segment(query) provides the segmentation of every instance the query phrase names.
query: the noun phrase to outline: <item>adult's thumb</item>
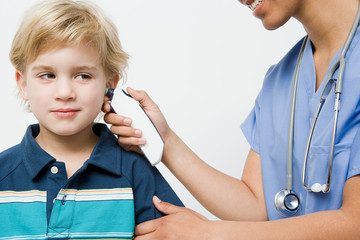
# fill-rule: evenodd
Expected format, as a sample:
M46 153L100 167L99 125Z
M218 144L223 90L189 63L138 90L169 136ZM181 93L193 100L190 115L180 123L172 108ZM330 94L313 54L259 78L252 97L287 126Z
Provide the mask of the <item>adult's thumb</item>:
M145 91L139 90L134 90L133 88L129 87L127 87L127 91L131 96L132 97L141 104L142 107L146 109L146 108L153 109L154 107L158 107L156 105Z
M162 201L156 196L153 197L153 202L156 208L161 212L168 215L171 214L177 213L182 211L183 208L169 203L167 202Z

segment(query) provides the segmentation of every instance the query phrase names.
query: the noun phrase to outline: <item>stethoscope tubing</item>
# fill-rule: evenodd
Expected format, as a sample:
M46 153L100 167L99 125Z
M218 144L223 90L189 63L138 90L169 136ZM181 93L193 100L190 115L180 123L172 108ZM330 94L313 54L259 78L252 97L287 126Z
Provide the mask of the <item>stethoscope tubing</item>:
M287 187L285 187L289 190L293 190L293 160L292 162L293 154L293 145L294 131L295 111L295 107L296 102L297 86L300 67L300 63L303 57L304 52L308 36L306 36L302 44L299 55L297 61L297 63L295 71L294 84L292 93L291 108L290 112L289 131L288 137L287 156Z

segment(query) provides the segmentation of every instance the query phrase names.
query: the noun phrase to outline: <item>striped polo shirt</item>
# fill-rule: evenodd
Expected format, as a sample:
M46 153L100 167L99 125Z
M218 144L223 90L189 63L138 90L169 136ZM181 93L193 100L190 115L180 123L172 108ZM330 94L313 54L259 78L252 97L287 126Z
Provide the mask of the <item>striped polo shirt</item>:
M152 204L152 198L155 194L165 201L178 205L183 206L180 200L156 168L151 166L144 157L132 152L127 152L120 148L115 137L104 124L94 124L93 131L100 137L90 157L78 171L68 179L64 162L59 162L41 148L34 139L40 131L38 124L29 126L21 143L0 153L0 240L25 239L132 239L135 225L145 221L163 216Z

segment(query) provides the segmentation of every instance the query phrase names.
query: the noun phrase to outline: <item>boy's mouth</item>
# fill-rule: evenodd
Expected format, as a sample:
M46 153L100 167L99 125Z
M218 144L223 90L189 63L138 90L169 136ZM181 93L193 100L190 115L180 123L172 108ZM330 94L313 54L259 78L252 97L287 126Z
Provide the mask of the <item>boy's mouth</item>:
M67 118L75 116L78 112L78 110L70 108L60 108L62 109L58 109L52 112L58 117L63 118Z

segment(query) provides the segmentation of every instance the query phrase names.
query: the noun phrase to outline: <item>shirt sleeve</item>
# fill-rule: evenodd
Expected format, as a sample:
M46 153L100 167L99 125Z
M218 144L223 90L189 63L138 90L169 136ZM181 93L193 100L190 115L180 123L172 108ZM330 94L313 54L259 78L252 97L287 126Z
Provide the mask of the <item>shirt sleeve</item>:
M260 150L259 137L260 133L259 133L260 105L261 91L260 93L257 97L255 103L255 105L250 113L240 127L243 133L251 148L251 149L260 154Z
M351 148L349 163L349 168L347 178L348 179L352 177L360 174L360 128L359 128L353 141Z
M135 223L136 225L143 222L161 217L164 215L157 210L153 204L152 199L154 195L158 196L162 200L173 204L179 206L184 206L183 204L171 187L161 174L156 167L151 166L149 162L143 157L135 153L126 152L127 154L131 154L133 159L135 156L135 161L126 161L123 172L126 173L128 179L132 184L133 192L134 196L135 216Z

